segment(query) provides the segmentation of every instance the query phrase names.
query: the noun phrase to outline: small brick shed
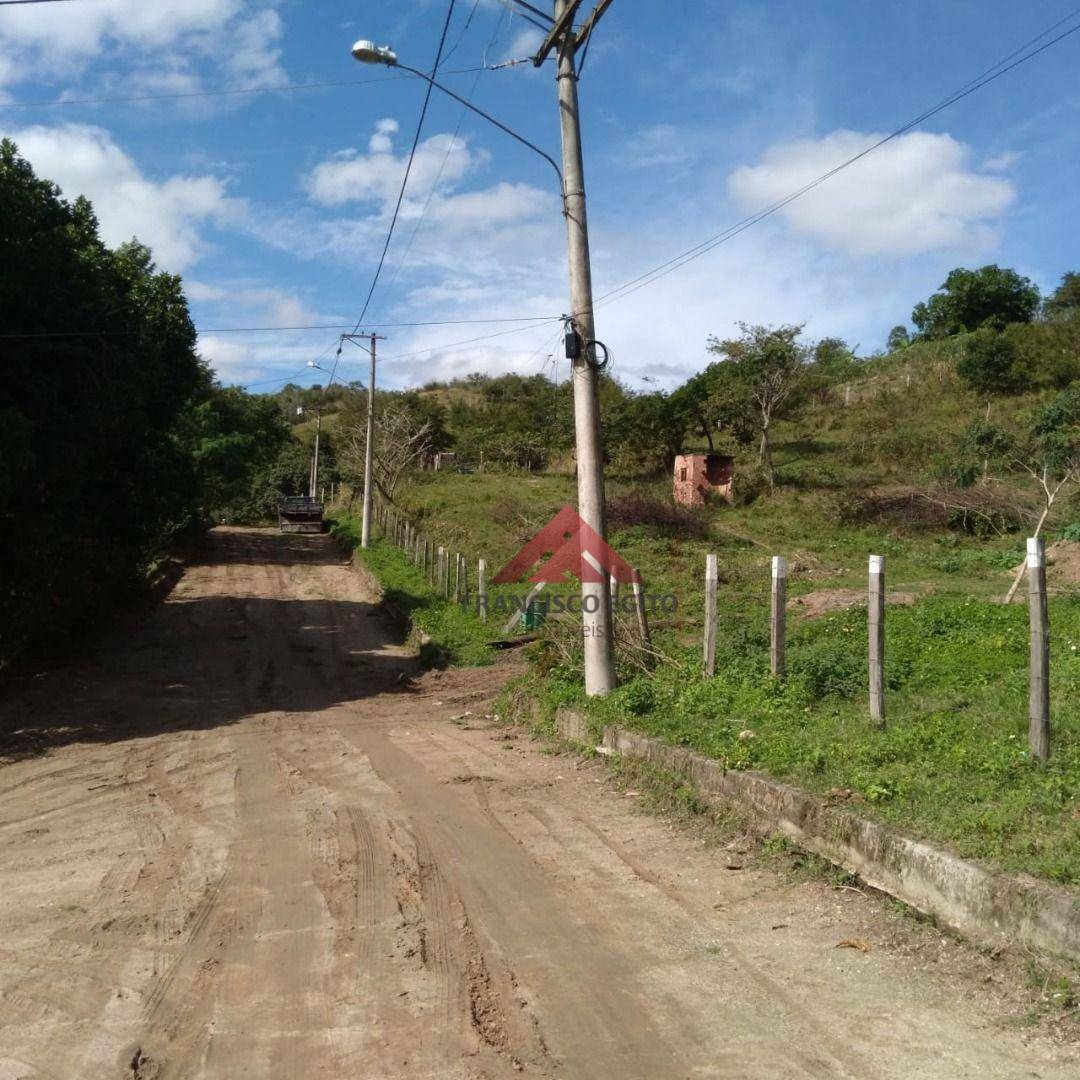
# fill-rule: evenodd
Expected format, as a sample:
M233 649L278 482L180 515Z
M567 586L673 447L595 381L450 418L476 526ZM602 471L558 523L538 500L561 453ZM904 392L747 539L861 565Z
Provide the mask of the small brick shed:
M674 498L677 504L693 506L705 505L709 493L715 493L729 502L733 502L734 457L722 453L680 455L676 457L674 468Z

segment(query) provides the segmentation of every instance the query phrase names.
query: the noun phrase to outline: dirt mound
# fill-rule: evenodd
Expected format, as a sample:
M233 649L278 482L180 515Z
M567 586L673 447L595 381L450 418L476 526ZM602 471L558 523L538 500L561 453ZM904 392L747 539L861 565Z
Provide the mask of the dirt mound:
M788 601L787 610L801 614L807 618L817 618L836 611L844 610L867 602L867 592L853 589L822 589L792 598ZM908 606L913 605L917 598L917 594L909 592L889 592L886 596L886 603Z
M1065 540L1059 540L1050 545L1046 550L1048 586L1073 586L1080 585L1080 542ZM1020 563L1010 571L1011 576L1019 573L1026 563Z

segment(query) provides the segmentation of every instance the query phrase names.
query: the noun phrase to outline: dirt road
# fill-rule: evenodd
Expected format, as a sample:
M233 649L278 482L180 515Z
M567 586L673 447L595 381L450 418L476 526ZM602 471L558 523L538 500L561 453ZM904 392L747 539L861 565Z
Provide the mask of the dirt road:
M800 1077L1076 1077L1075 1052L1003 1026L1000 1001L969 951L883 910L857 892L782 878L701 846L691 835L636 810L636 799L614 790L603 764L556 756L485 719L502 675L497 669L421 675L373 606L372 593L326 538L219 529L168 598L78 664L26 681L0 709L7 761L0 774L0 1080L18 1078L502 1078L521 1074L569 1078ZM869 940L870 953L835 947L849 937Z

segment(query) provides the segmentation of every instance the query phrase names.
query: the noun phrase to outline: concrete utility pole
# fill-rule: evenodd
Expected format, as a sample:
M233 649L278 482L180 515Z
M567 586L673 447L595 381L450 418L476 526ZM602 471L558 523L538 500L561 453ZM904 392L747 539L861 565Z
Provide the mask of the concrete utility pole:
M579 515L599 535L606 538L606 532L592 292L575 63L576 54L584 45L613 0L600 0L576 31L573 20L584 0L555 0L551 25L532 62L539 68L555 49L558 54L557 86L562 138L563 169L546 152L486 112L416 68L400 63L394 50L363 38L354 43L351 54L360 62L390 66L419 77L451 97L545 159L561 177L567 230L571 293L571 319L581 344L573 361L573 379ZM606 581L582 583L582 595L586 693L590 695L604 695L615 687L612 614ZM548 18L537 6L517 0L518 5L530 12L529 21Z
M361 547L365 549L369 547L372 517L373 491L374 410L376 379L376 340L385 340L384 336L372 333L365 335L345 334L341 336L369 352L370 364L366 424L364 476L364 485L362 507ZM359 343L364 340L368 342L366 346Z
M572 322L581 340L580 356L572 362L579 516L606 540L606 521L597 370L595 366L595 331L575 55L610 1L598 5L582 31L575 36L572 19L582 0L554 0L555 24L536 56L538 64L553 47L558 49L558 100L562 141L563 200L567 231ZM589 696L608 694L616 685L613 644L613 625L609 591L605 581L582 583L585 684Z
M373 454L374 430L374 401L376 378L376 346L377 336L373 332L370 336L370 365L366 425L366 431L361 546L364 550L369 548L372 502Z
M313 459L310 480L310 497L316 497L318 478L319 459L321 424L321 407L317 414L316 432L315 433Z

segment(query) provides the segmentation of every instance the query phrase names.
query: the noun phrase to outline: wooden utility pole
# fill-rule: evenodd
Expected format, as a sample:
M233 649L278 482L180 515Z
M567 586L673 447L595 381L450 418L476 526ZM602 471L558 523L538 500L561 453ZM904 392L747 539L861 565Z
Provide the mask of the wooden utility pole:
M881 728L885 722L884 687L885 619L885 557L873 555L869 557L868 627L869 669L869 699L871 722Z
M773 556L772 563L771 619L771 639L770 664L772 675L783 676L786 672L786 590L787 566L785 556Z
M1033 758L1046 761L1050 754L1049 633L1049 626L1046 585L1045 541L1040 537L1027 539L1027 559L1030 641L1029 686L1029 749Z
M705 616L703 640L703 655L704 669L706 677L712 677L715 673L716 634L717 628L718 559L716 554L711 553L706 556L705 587Z

